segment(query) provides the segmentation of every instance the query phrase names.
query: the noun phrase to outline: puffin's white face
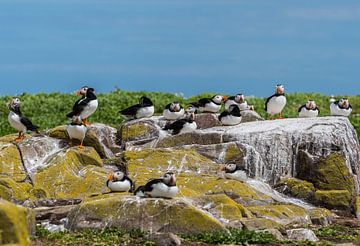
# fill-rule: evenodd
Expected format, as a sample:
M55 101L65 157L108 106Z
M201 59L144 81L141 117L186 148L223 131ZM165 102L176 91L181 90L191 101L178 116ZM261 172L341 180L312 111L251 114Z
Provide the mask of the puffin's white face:
M20 99L18 97L14 97L11 102L10 105L12 108L17 107L19 107L21 103Z
M284 92L284 86L280 84L276 86L276 91L275 89L276 94L283 94Z
M163 179L165 184L170 185L176 185L176 178L175 174L171 172L166 172L168 173L164 174Z
M212 99L215 103L219 104L222 103L223 99L224 100L223 96L219 95L217 95L212 98Z
M339 101L339 105L343 107L344 108L348 108L349 106L349 100L347 98L343 98Z
M226 164L225 167L225 171L234 172L237 168L236 164Z
M112 178L113 181L118 181L123 179L125 175L122 171L117 171L113 173Z
M235 102L239 103L243 103L245 100L245 98L243 94L237 94L235 97Z
M189 107L186 109L186 113L188 114L192 114L195 113L196 109L193 107Z
M82 87L78 92L77 90L77 94L76 92L77 96L85 96L89 87L87 86Z
M310 100L306 103L306 107L310 109L315 109L317 105L316 104L314 100Z
M180 103L174 102L172 104L171 102L170 109L175 112L179 112L181 108Z

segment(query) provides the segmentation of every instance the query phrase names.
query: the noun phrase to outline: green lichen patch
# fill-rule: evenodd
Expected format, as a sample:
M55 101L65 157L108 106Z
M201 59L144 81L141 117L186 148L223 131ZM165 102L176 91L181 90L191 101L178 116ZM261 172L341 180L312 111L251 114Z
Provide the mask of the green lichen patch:
M0 144L0 176L9 177L10 177L17 181L20 181L25 179L26 175L23 169L22 163L21 161L19 152L17 148L14 144L8 143L6 144Z
M224 156L225 163L238 163L242 160L243 156L243 154L241 150L237 145L238 144L233 143L228 145L226 150L225 153L225 158Z
M283 180L278 183L275 187L278 191L290 196L309 201L313 198L315 191L314 185L312 183L294 178L289 178Z
M315 202L318 204L330 209L339 209L350 210L351 208L351 203L352 197L349 191L347 190L317 190L315 194Z

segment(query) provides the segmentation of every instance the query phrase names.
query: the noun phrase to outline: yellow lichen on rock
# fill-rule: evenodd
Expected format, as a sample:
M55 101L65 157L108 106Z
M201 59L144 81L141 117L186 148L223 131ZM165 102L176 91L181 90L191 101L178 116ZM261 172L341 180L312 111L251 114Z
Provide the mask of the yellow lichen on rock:
M351 208L352 196L348 190L317 190L315 194L315 200L318 204L330 209L339 209L350 210Z
M14 144L8 143L4 143L6 144L0 144L0 177L2 176L6 177L10 177L16 181L21 181L25 179L26 175L23 169L22 163L21 161L19 152L17 148Z

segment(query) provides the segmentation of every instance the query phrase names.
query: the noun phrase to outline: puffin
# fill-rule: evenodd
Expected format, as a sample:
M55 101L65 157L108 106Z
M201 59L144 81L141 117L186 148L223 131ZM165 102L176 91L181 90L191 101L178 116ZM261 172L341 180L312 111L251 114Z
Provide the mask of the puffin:
M172 135L175 135L183 133L195 131L197 128L197 124L195 121L195 108L191 107L189 107L186 111L186 117L182 119L177 120L174 122L167 124L162 130L171 131Z
M25 133L28 131L39 133L38 130L38 126L33 124L30 120L23 115L20 109L21 102L20 98L16 97L14 97L11 101L9 105L9 107L10 111L8 116L8 120L11 126L19 132L19 133L18 137L14 140L17 142L21 142L25 137Z
M229 106L228 110L226 110L220 114L218 118L222 125L229 126L236 125L240 124L240 123L242 119L240 111L240 108L235 104Z
M168 172L164 174L162 178L157 179L153 179L143 186L138 187L134 193L136 196L141 197L162 198L172 198L176 196L179 190L177 186L176 185L176 177L174 173L172 172Z
M228 98L220 95L216 95L211 98L203 98L199 100L196 102L191 102L190 104L192 105L201 112L208 113L217 113L220 111L222 103L223 102Z
M316 104L314 100L308 100L308 102L300 107L298 110L299 116L301 118L311 118L316 117L319 115L320 111Z
M272 119L272 116L278 114L278 119L282 119L282 110L283 110L285 106L287 101L285 95L284 90L284 86L280 84L279 83L276 87L275 94L268 98L267 99L265 103L265 110L268 114L269 115L269 119Z
M245 100L245 96L242 94L237 94L237 95L229 97L225 102L225 109L228 110L230 106L234 104L238 105L240 111L247 110L249 108L248 105L247 101Z
M185 112L184 108L178 102L174 102L165 106L163 113L164 118L168 120L175 120L179 119L183 117Z
M343 98L338 101L336 101L330 104L330 109L332 117L333 116L342 116L349 117L352 111L352 107L347 98Z
M87 126L82 121L80 116L73 116L73 117L70 124L68 125L66 129L70 139L72 140L75 139L79 140L80 142L79 148L82 149L83 147L83 141L85 137L88 130Z
M85 125L90 125L89 121L88 123L88 118L96 111L98 107L98 103L97 96L96 96L94 88L83 87L82 89L84 90L84 91L80 90L79 95L84 92L86 90L85 96L76 102L73 108L72 112L68 113L66 117L71 118L75 116L80 116Z
M132 192L133 190L133 181L123 172L118 170L118 171L113 172L109 177L106 183L106 185L111 191L112 192Z
M154 107L153 103L148 97L144 96L142 96L139 101L139 104L134 105L130 107L120 111L118 112L121 114L127 119L133 119L148 118L154 115Z
M245 171L240 169L237 164L227 164L221 166L220 171L223 171L225 175L226 178L229 179L237 180L243 182L245 182L248 178Z

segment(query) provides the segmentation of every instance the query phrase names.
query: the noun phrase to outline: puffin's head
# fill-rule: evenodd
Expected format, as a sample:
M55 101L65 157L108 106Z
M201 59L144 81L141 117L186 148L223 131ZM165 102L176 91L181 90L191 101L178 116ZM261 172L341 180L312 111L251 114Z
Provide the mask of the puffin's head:
M237 165L235 164L224 164L226 165L222 165L220 169L220 171L224 171L226 173L232 173L236 171L237 169Z
M193 107L191 106L187 108L185 112L187 116L188 115L193 121L195 119L195 115L196 109Z
M275 93L278 94L283 94L284 92L284 86L282 84L278 84L277 86L276 84L276 88Z
M10 101L9 106L10 108L14 109L18 107L20 107L21 103L20 98L16 97L15 97Z
M212 97L212 101L218 104L222 103L223 101L227 100L227 97L226 96L216 95Z
M238 94L236 95L234 100L236 101L234 102L240 103L244 103L245 102L245 98L243 94Z
M310 109L315 109L317 106L315 101L313 100L308 100L307 104L306 102L306 107Z
M172 172L168 172L164 174L163 179L164 183L168 185L172 185L175 186L176 184L176 177L174 173Z
M349 101L347 98L342 98L341 100L340 98L339 104L340 106L346 109L349 108L349 104L350 106Z
M87 86L83 86L81 89L76 92L76 95L79 96L85 96L87 92L87 90L90 88Z
M152 100L145 96L142 96L139 101L140 105L149 106L153 105Z
M91 94L96 94L95 89L93 88L88 88L86 91L86 96L90 95Z
M123 179L125 175L124 172L120 171L116 171L112 173L109 177L109 181L119 181Z
M179 112L181 110L181 106L180 103L176 102L174 102L170 104L170 109L175 112Z

